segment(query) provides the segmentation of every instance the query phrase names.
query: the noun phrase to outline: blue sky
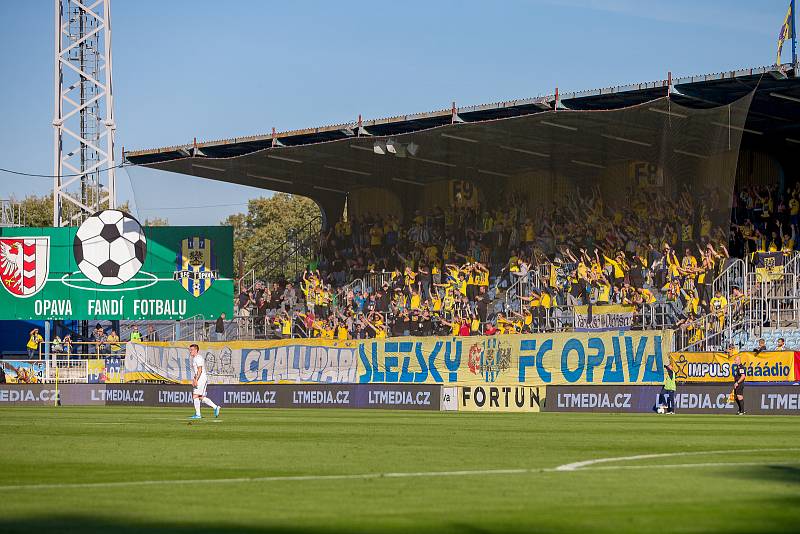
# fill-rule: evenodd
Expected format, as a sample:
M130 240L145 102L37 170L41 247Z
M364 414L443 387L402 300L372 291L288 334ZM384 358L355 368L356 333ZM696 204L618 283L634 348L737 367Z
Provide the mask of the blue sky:
M351 121L357 117L374 118L446 108L454 101L463 106L552 93L554 87L568 91L663 79L670 69L674 75L701 74L774 63L777 34L789 0L518 0L509 1L405 0L401 2L297 0L289 2L249 0L112 0L117 146L138 149L247 135ZM0 18L6 22L0 36L0 70L4 75L0 90L0 167L42 174L52 174L53 58L53 0L8 1L0 0ZM130 200L139 219L161 215L174 224L216 224L228 214L246 210L246 200L268 192L168 173L137 169L117 174L122 200ZM53 181L42 178L20 178L0 172L0 198L50 193ZM784 47L785 62L791 53Z

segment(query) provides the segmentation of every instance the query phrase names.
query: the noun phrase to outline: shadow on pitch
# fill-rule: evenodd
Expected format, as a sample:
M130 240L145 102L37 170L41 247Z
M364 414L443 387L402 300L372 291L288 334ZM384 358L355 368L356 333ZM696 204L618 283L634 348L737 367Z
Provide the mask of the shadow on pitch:
M329 528L312 526L304 527L294 527L267 525L261 527L206 523L202 524L170 523L160 522L124 523L108 519L84 516L28 517L16 520L7 516L0 519L0 534L38 532L124 534L139 534L143 532L161 534L208 534L212 533L231 534L255 534L260 533L283 534L340 534L360 532L409 532L408 528L390 527L367 527ZM419 529L416 525L412 531L425 533L442 532L442 528ZM487 532L482 530L465 528L458 531L477 533ZM453 529L445 528L448 532Z
M783 465L776 463L775 465L751 466L744 466L732 472L729 476L747 480L760 480L778 483L800 485L800 467Z
M328 529L306 528L294 528L278 527L266 525L262 528L243 526L205 524L201 525L187 524L141 523L121 523L98 518L79 516L72 517L61 517L27 518L16 521L4 519L0 521L0 532L7 533L54 532L120 534L133 534L141 532L171 534L204 534L208 533L239 534L273 533L278 534L299 534L303 533L326 534L334 534L342 531Z
M487 534L493 532L511 532L509 525L500 523L494 528L488 528L462 523L453 523L442 525L432 525L428 528L417 525L410 527L406 525L349 527L341 529L317 527L293 527L266 525L262 527L242 526L235 526L228 524L201 524L126 523L86 516L63 516L59 517L24 518L17 520L0 520L0 530L3 534L39 532L125 534L137 534L141 532L171 534L204 534L208 533L241 534L271 533L276 534L331 534L388 532L397 533L403 532L428 533L455 532L471 534ZM796 532L796 520L788 522L784 519L773 522L766 522L759 531L763 533ZM536 526L535 530L544 534L556 534L575 531L574 525L561 525L549 523ZM726 529L729 534L749 533L752 528L738 529ZM518 525L521 531L527 531L532 525L526 523ZM788 499L787 506L797 505L797 499ZM792 477L796 483L798 474L794 473Z

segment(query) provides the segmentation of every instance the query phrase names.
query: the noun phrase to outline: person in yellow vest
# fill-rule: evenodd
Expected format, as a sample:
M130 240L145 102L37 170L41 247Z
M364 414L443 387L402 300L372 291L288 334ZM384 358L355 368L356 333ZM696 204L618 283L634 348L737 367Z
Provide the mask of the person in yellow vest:
M142 335L139 329L138 325L133 325L132 330L129 337L130 341L136 343L140 343L142 340Z
M699 294L696 289L690 289L687 291L679 288L680 293L683 297L686 303L685 311L699 317L700 311L700 301Z
M597 301L595 302L599 305L606 305L610 303L611 289L612 286L604 276L600 276L597 280L596 283L598 290Z
M613 259L605 254L603 256L606 264L612 266L612 276L614 284L621 284L624 279L626 266L627 267L623 253L619 252Z
M442 317L439 320L441 324L450 327L450 335L454 337L458 336L461 329L461 320L455 316L451 322Z
M790 223L793 227L800 224L800 200L798 200L797 193L793 193L790 199L788 204L789 208L790 219Z
M350 339L350 334L345 323L340 322L336 317L334 322L336 333L336 339L340 341L344 341Z
M518 329L522 333L532 333L533 315L529 307L525 307L521 313L511 310L511 314L518 318L518 319L513 322L515 333Z
M665 401L660 406L664 411L658 413L674 414L675 405L676 383L676 379L675 368L670 360L664 367L664 380L661 392L659 397Z
M419 292L415 290L412 290L411 296L409 300L409 309L416 311L421 308L421 298Z
M481 286L488 287L489 283L490 271L483 263L477 262L473 264L473 281L476 286L481 287Z
M284 310L279 317L278 321L281 331L281 338L287 339L292 337L292 319L290 315Z
M404 284L406 292L409 294L417 287L417 273L411 266L406 266L404 272Z
M384 232L384 228L380 223L376 222L369 230L370 242L370 246L374 252L378 252L381 248L383 240Z
M39 354L39 345L44 342L44 339L39 332L39 328L35 328L29 332L29 339L26 345L27 350L29 359L34 359L38 358Z
M442 311L442 298L439 290L434 288L431 292L431 296L430 305L431 311L438 313Z
M710 302L710 308L717 320L717 325L719 330L722 330L724 327L726 310L728 305L727 300L718 289Z
M654 294L649 289L645 288L638 288L640 289L635 289L640 295L643 302L647 304L654 304L657 300Z
M665 249L667 249L665 255L666 260L670 279L680 279L680 263L674 250L665 245Z
M120 337L113 328L107 337L107 341L109 344L112 355L117 355L122 351L122 347L120 343Z
M529 246L533 246L535 239L535 226L530 218L526 218L525 224L523 226L522 235L524 243Z
M522 321L516 321L502 313L497 315L497 326L499 329L501 334L513 334L518 333L521 329L522 325Z
M692 344L701 342L705 338L706 332L706 326L704 321L696 317L692 314L690 314L688 323L687 328L690 338L690 343Z
M333 325L331 321L325 321L323 324L321 337L324 339L333 340L336 336L336 329L334 325Z
M712 223L711 220L706 212L701 213L700 228L700 236L701 240L707 240L711 238Z
M370 316L363 319L363 323L369 328L373 330L375 339L387 339L387 329L379 315L376 316L375 314L371 313ZM372 316L373 321L369 320Z
M471 319L470 325L470 329L473 335L481 335L481 324L480 319L477 314L474 314Z
M346 236L346 227L350 223L348 223L343 216L335 225L335 234L337 238L342 239Z

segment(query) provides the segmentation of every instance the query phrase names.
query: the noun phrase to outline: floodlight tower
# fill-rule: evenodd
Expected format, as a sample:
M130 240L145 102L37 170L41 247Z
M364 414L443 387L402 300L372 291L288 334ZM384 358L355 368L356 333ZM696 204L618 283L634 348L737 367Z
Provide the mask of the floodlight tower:
M113 110L110 0L54 0L55 12L55 74L54 153L53 226L58 227L78 224L88 215L104 207L116 208L114 161L114 135L115 127Z

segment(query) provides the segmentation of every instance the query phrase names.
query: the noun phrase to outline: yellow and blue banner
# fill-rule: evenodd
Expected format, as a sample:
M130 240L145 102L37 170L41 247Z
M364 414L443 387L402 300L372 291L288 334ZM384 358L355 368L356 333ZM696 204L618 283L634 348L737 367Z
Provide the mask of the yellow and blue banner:
M455 386L543 386L553 384L660 384L663 380L663 366L670 352L671 335L658 331L638 332L558 333L544 334L455 337L409 337L355 341L301 339L200 343L200 354L204 357L210 383L243 383L256 384L279 383L334 383L440 384ZM191 382L191 368L188 351L189 342L171 343L126 343L124 381L154 380L182 383Z
M726 353L716 352L681 352L672 354L671 358L676 369L676 380L683 382L733 382L733 358ZM743 368L748 382L787 382L795 380L795 353L790 350L780 352L763 352L756 354L749 352L739 352L740 364Z
M644 331L635 333L609 332L587 333L564 333L462 337L413 337L362 341L358 348L358 383L436 383L463 386L490 384L504 386L541 386L559 384L660 384L663 380L663 366L669 353L670 339L669 333Z
M254 384L277 383L324 383L351 384L357 381L357 350L358 342L316 339L287 339L266 341L243 341L200 343L200 353L204 360L210 383L241 383ZM126 343L126 354L124 362L124 377L126 382L137 381L163 381L186 384L193 380L188 346L193 342L151 343L130 343Z

